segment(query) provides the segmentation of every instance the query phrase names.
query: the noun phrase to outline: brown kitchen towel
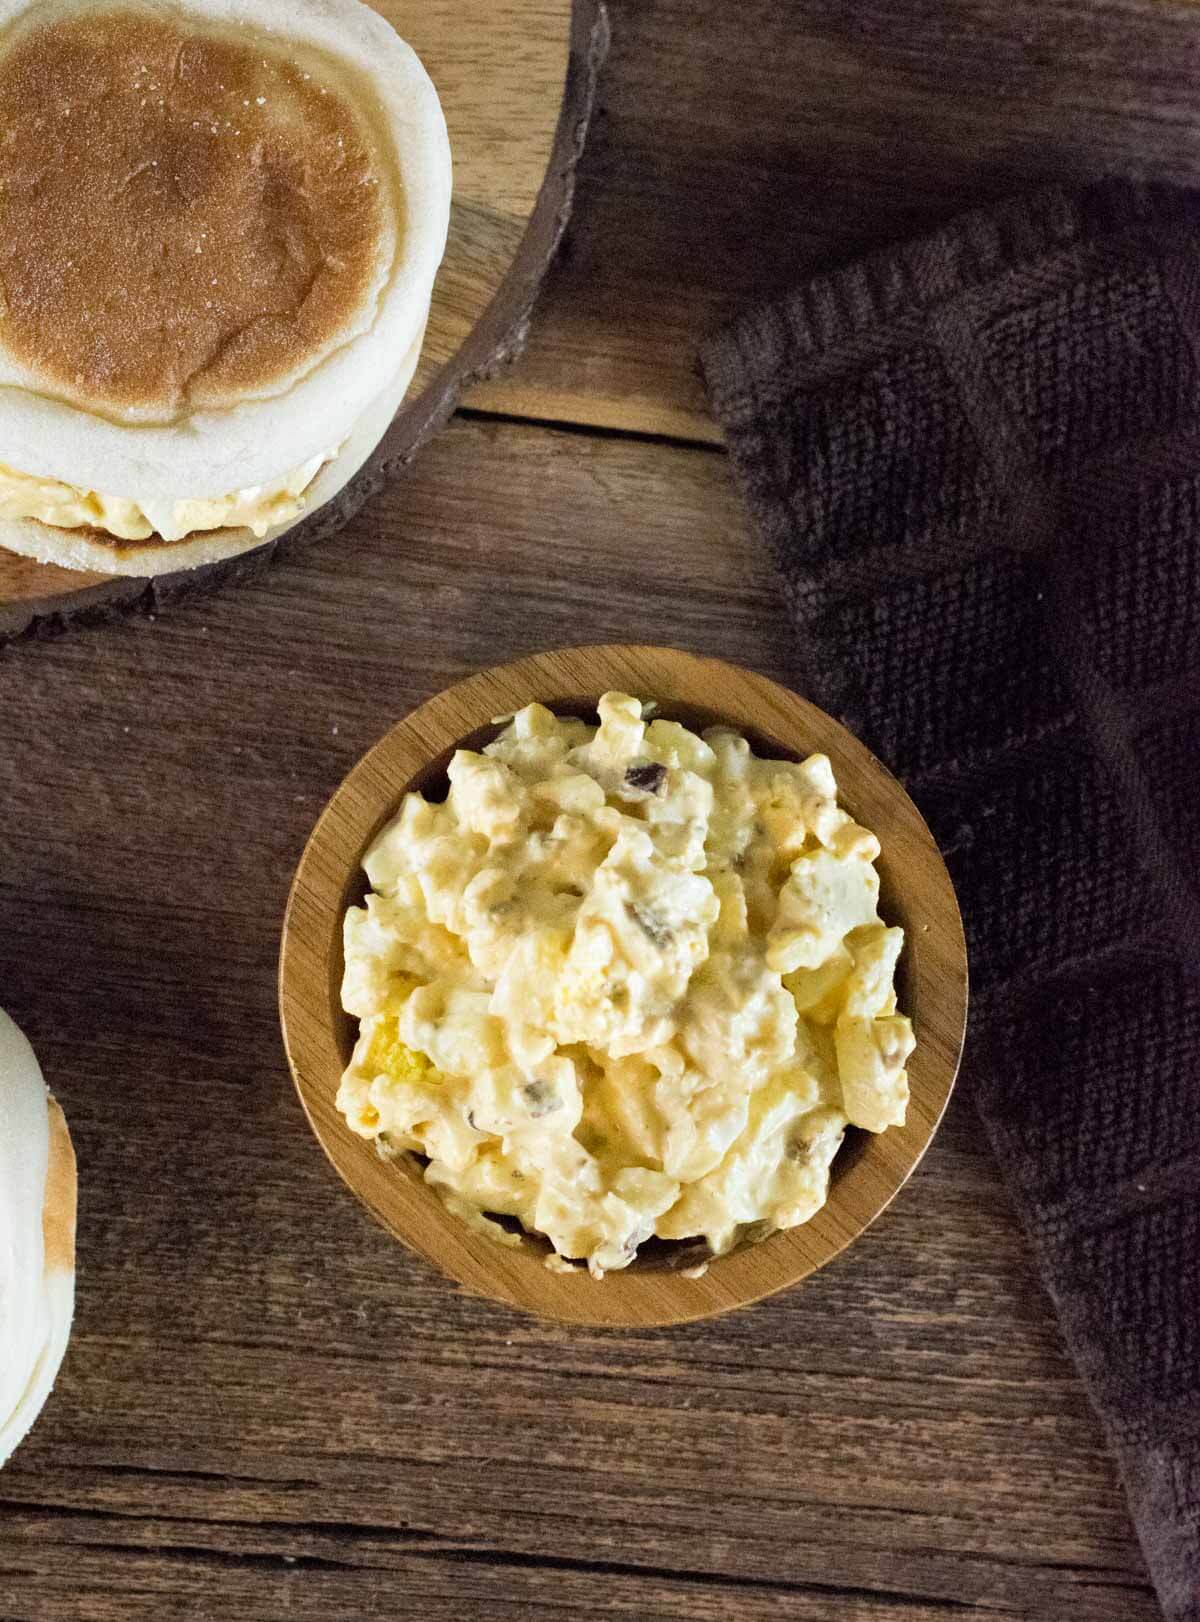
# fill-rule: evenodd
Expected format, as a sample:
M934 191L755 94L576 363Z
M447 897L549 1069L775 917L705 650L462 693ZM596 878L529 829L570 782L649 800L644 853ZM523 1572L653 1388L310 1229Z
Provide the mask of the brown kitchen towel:
M1106 182L1075 192L1056 189L959 220L937 235L812 282L714 338L703 356L709 390L753 514L775 553L797 634L797 664L811 697L847 721L905 780L947 853L968 927L974 1006L963 1084L971 1089L1037 1252L1069 1344L1114 1442L1150 1571L1171 1622L1200 1619L1200 194Z

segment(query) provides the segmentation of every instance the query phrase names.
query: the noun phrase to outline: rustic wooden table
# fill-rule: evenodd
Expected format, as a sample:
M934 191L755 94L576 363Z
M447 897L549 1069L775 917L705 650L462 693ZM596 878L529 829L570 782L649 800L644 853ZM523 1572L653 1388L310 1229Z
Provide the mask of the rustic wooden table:
M492 386L342 536L235 592L0 653L0 997L32 1035L74 1130L81 1173L79 1305L75 1335L55 1397L0 1482L0 1616L31 1619L476 1617L791 1618L905 1622L942 1616L1136 1622L1158 1615L1110 1460L973 1116L967 1079L924 1166L873 1231L809 1284L744 1314L678 1331L631 1335L556 1329L463 1296L377 1230L327 1168L304 1123L282 1062L273 995L278 926L291 872L317 810L356 757L406 709L467 670L538 647L585 640L661 639L789 676L789 636L768 563L741 512L693 368L697 339L730 311L805 272L1030 180L1103 171L1190 177L1200 148L1200 13L1167 0L613 0L613 47L569 239L520 366Z

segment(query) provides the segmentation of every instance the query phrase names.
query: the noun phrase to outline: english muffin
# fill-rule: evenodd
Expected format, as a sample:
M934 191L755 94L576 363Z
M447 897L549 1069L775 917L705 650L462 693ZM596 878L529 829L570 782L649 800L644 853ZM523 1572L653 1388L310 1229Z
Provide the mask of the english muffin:
M437 93L415 54L377 13L355 0L177 0L151 6L132 0L63 4L0 0L0 546L56 564L139 576L208 562L280 533L341 488L372 451L397 410L417 367L435 274L445 248L451 186L450 150Z
M47 1089L31 1046L10 1018L0 1010L0 1466L23 1439L52 1390L70 1334L74 1304L75 1263L76 1171L74 1151L62 1111Z

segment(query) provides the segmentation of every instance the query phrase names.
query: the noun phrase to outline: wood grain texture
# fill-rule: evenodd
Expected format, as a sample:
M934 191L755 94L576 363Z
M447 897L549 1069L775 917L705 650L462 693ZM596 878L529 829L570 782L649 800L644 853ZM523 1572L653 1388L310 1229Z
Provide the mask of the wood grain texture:
M198 1617L264 1622L406 1614L463 1622L494 1617L933 1622L946 1618L1152 1622L1157 1615L1112 1465L969 1104L969 1066L927 1157L876 1226L800 1289L686 1329L619 1332L551 1325L463 1294L378 1228L328 1171L307 1130L280 1051L274 984L280 920L291 876L321 804L392 719L472 670L549 645L634 638L682 645L788 679L789 637L771 566L746 525L723 458L701 450L471 421L456 423L341 535L223 596L0 653L0 1000L27 1029L70 1122L80 1164L77 1328L54 1397L0 1480L0 1616L48 1622Z
M613 44L579 181L578 208L519 366L471 396L482 409L716 441L695 359L702 338L752 303L873 247L927 229L961 210L1034 184L1115 173L1187 183L1200 179L1200 12L1190 0L738 0L611 0Z
M575 165L608 32L599 0L454 0L375 0L375 6L417 51L436 85L447 121L454 167L454 192L446 253L437 278L417 372L391 429L366 466L336 497L273 540L253 544L242 557L186 572L181 589L192 591L263 568L280 545L306 545L333 532L352 515L388 471L394 472L447 420L466 384L508 358L516 345L570 206ZM160 588L135 579L108 577L44 565L0 549L0 637L17 634L36 619L82 617L153 600L158 590L172 590L168 552Z
M304 849L285 914L280 963L280 1005L284 1042L297 1091L315 1133L340 1175L394 1235L478 1293L559 1321L617 1327L679 1324L747 1305L805 1279L852 1243L888 1205L921 1160L942 1117L958 1070L966 1024L967 952L953 887L933 837L901 785L846 728L787 688L738 666L673 649L626 644L554 650L478 673L433 697L390 730L339 786ZM902 1011L911 1016L919 1041L908 1067L911 1096L906 1121L882 1134L855 1134L834 1162L827 1204L808 1222L713 1260L702 1277L685 1277L662 1259L642 1260L598 1283L583 1268L552 1272L543 1265L549 1247L524 1235L518 1247L504 1248L453 1217L409 1162L384 1163L371 1144L351 1131L335 1105L338 1087L357 1038L357 1026L341 1011L342 927L348 903L361 887L361 858L406 794L440 775L455 748L499 731L493 721L538 701L561 713L592 714L602 694L613 689L655 701L661 716L694 728L730 725L770 758L831 757L841 803L882 842L878 866L883 917L906 931L899 987Z

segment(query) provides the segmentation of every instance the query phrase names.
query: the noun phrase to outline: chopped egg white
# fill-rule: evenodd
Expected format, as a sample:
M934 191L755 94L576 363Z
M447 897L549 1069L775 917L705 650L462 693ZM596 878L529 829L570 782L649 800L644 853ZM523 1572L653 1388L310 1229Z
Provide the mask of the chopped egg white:
M343 1004L361 1030L337 1102L352 1128L390 1153L415 1152L450 1210L512 1242L492 1218L505 1215L551 1240L553 1264L584 1259L595 1275L627 1266L646 1239L701 1239L718 1255L745 1238L806 1222L826 1201L831 1165L849 1123L876 1132L904 1121L913 1028L897 1010L893 982L904 934L878 918L877 839L840 808L831 763L821 754L798 763L756 758L745 739L725 728L697 735L618 692L599 701L599 727L530 704L480 753L458 750L449 767L449 796L439 805L411 793L364 858L372 893L346 915Z

